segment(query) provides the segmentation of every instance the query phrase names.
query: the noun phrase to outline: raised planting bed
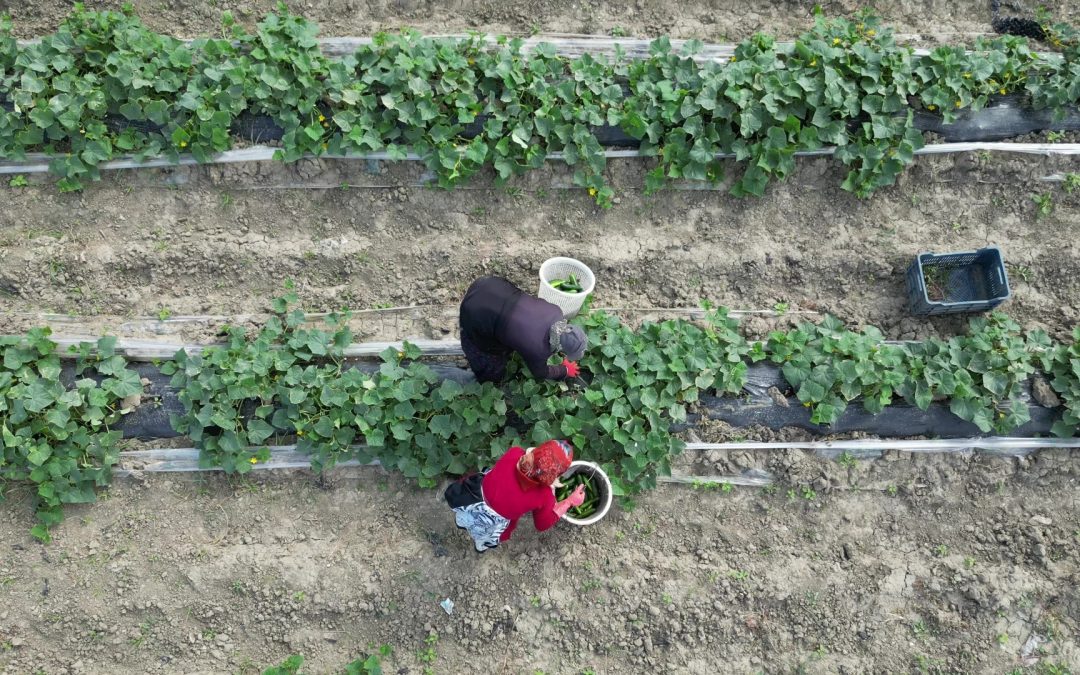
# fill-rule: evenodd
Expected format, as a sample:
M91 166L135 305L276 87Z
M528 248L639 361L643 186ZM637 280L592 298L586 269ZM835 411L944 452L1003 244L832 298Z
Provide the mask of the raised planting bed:
M37 485L45 526L59 519L61 504L93 499L93 486L107 484L121 432L147 438L186 435L200 451L200 464L242 474L269 457L268 444L294 443L318 471L346 458L365 463L375 459L430 487L444 474L460 474L488 463L511 446L565 437L608 474L615 493L651 487L685 445L671 434L694 422L694 404L707 416L719 410L741 424L754 423L766 409L827 431L854 417L877 435L968 435L972 424L976 432L1075 435L1080 405L1080 378L1071 364L1080 358L1080 345L1054 344L1037 330L1025 336L1004 314L973 321L967 336L902 345L884 343L872 328L854 334L834 318L771 335L767 341L750 344L724 309L711 309L702 326L679 320L643 324L636 332L601 312L578 317L591 339L581 363L588 377L580 383L537 381L515 371L501 387L477 384L464 369L418 361L423 354L415 345L387 346L376 363L346 359L351 340L346 317L329 316L326 330L304 327L304 313L290 310L291 296L274 301L276 315L254 336L229 328L227 344L179 353L165 363L129 365L109 338L80 348L77 363L62 361L46 331L0 340L4 353L0 372L5 480L29 480ZM1027 394L1028 377L1041 373L1063 400L1063 410L1049 411L1033 404ZM897 418L903 421L900 432L880 431ZM771 380L756 375L764 367Z
M1063 26L1056 38L1061 56L1049 59L1031 51L1022 37L978 41L972 50L943 46L923 54L895 44L888 30L867 14L851 21L822 19L792 44L758 35L737 45L725 62L693 58L706 47L695 40L676 48L666 37L654 40L640 57L561 56L553 45L537 44L526 54L523 40L492 44L479 37L429 40L413 33L378 37L339 59L330 59L316 39L317 27L297 16L271 14L252 34L232 25L227 38L184 42L148 31L133 15L75 10L56 35L19 46L0 26L0 124L0 156L17 160L39 150L50 156L62 189L76 189L119 155L206 162L233 148L237 135L260 140L282 131L276 156L289 162L307 156L342 156L384 153L390 159L423 158L443 187L452 187L490 166L501 181L536 167L557 153L575 168L574 183L590 190L600 204L610 205L614 193L604 180L604 142L620 143L616 129L656 162L645 187L659 190L670 178L717 182L722 170L717 157L732 154L747 167L732 189L738 194L761 194L770 180L783 178L793 170L795 153L834 147L836 157L851 169L842 186L863 196L892 183L924 143L916 113L951 124L959 112L985 108L994 96L1021 96L1023 107L1056 114L1041 121L1058 129L1075 128L1080 48L1071 29Z

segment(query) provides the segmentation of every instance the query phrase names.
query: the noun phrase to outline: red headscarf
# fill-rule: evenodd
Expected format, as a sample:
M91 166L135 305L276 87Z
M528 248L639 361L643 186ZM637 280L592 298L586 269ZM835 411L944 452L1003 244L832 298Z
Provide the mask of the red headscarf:
M531 453L531 461L528 454L520 459L517 465L517 473L520 485L525 489L552 485L569 467L573 459L573 448L568 442L559 440L549 440L533 449Z

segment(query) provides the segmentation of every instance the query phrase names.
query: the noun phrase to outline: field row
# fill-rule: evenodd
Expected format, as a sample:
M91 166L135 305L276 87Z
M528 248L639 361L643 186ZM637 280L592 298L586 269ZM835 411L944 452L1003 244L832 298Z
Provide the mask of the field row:
M685 446L671 432L671 425L687 421L687 407L707 394L738 395L747 384L748 362L767 360L780 365L785 379L816 424L831 425L855 399L872 414L901 398L925 411L936 400L947 402L952 413L987 432L1007 433L1032 419L1022 395L1029 376L1041 371L1066 407L1051 431L1060 436L1073 436L1080 421L1080 329L1073 344L1055 344L1040 330L1023 335L1019 326L1001 313L972 321L968 335L908 344L885 344L877 328L853 332L832 317L750 343L722 307L707 313L704 328L684 320L645 323L636 332L604 313L590 313L578 319L591 337L581 382L540 382L514 374L505 388L441 378L413 345L387 349L377 370L349 367L343 354L353 340L346 316L331 314L326 330L304 327L304 313L289 308L296 295L274 300L275 315L254 336L239 328L227 329L228 343L190 355L183 350L162 366L184 409L170 415L169 424L199 448L202 464L242 474L269 457L270 440L291 437L317 470L331 467L340 459L378 460L429 487L445 473L459 475L486 463L512 445L562 436L606 468L619 494L655 486L656 475L669 475L671 461ZM47 330L34 330L28 336L3 338L3 368L0 373L5 481L33 481L39 502L37 536L48 539L48 527L62 519L62 504L93 501L94 487L107 484L117 459L120 419L151 402L142 400L145 381L115 350L115 337L78 345L75 372L66 371Z
M424 38L415 32L382 36L338 60L327 58L316 39L317 26L296 15L271 13L252 33L226 21L226 38L185 42L147 30L132 13L92 12L77 8L56 34L20 46L10 34L10 21L0 27L0 155L18 158L39 150L49 154L63 190L79 190L84 179L98 177L98 166L120 155L208 160L245 139L277 138L279 159L385 152L391 160L420 155L443 187L454 187L489 166L501 182L539 166L555 152L574 169L573 181L609 207L615 194L606 181L602 137L612 129L639 145L638 153L657 159L645 182L648 192L662 188L670 178L716 182L722 178L721 156L732 155L744 166L733 193L761 195L769 182L792 173L795 153L835 146L835 156L849 169L843 188L863 197L893 183L925 142L914 122L915 109L950 122L959 110L983 108L992 97L1021 94L1031 108L1062 112L1080 99L1080 41L1069 24L1047 24L1048 38L1062 53L1049 59L1030 50L1024 38L1006 37L976 43L973 50L943 46L919 56L895 43L890 32L870 13L851 20L818 18L813 28L788 45L762 34L740 43L726 63L694 61L702 43L691 39L676 52L667 37L653 41L645 58L563 57L543 43L524 55L521 40L501 41L493 50L479 37L457 40Z

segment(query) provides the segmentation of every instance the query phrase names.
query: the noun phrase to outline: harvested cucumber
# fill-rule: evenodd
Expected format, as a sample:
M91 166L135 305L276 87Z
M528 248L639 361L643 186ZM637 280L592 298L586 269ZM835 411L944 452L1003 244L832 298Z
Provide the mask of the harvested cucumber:
M591 479L583 473L577 473L564 481L556 491L556 497L558 501L565 500L580 485L585 486L585 499L581 505L572 508L567 512L575 518L587 518L595 513L599 504L599 495L596 487Z
M574 294L583 293L584 289L575 274L571 273L567 278L555 279L548 282L551 287L562 291L568 293Z

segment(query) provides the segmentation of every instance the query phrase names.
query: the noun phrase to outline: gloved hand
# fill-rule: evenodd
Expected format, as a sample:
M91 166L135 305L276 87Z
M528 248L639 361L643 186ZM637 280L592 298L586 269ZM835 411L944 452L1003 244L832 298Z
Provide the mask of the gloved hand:
M579 485L567 498L560 502L557 502L553 510L559 518L563 518L569 509L582 504L585 498L585 489L583 485Z
M567 377L577 377L580 371L580 369L577 363L569 361L568 359L564 359L562 364L566 369Z
M585 500L585 485L578 485L572 493L564 501L568 502L573 507L580 506Z

